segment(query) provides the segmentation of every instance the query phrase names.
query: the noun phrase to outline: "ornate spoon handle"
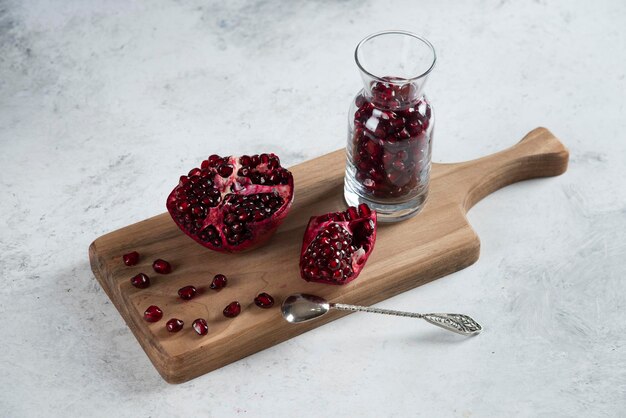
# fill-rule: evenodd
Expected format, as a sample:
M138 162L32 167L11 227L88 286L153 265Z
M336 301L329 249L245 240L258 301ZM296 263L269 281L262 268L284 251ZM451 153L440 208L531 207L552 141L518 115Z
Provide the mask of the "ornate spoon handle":
M463 335L474 335L479 333L483 329L478 323L469 316L461 314L439 313L433 313L423 314L378 308L355 305L350 305L338 303L331 303L329 308L346 311L356 311L374 313L423 319L432 324L453 332Z

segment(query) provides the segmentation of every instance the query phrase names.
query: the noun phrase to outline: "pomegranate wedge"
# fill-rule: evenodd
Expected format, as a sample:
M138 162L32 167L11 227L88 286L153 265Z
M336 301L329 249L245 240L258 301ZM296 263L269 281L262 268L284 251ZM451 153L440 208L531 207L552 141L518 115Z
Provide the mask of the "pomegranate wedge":
M350 207L344 212L330 213L311 218L305 232L301 253L300 264L301 276L308 281L332 284L346 284L358 277L374 247L376 236L376 213L365 204L361 204L358 208Z

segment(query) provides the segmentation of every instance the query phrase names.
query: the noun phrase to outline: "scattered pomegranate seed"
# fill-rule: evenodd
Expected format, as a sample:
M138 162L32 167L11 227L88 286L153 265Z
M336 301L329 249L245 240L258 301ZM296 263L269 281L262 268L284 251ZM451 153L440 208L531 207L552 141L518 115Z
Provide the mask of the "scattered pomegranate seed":
M123 255L123 261L126 266L132 266L136 264L138 264L137 263L139 259L139 253L135 251Z
M239 302L237 301L233 301L228 305L224 308L223 313L224 316L229 318L233 318L239 315L241 311L241 306Z
M185 323L181 320L176 318L171 318L173 319L168 320L166 324L166 328L168 332L174 333L179 331L183 328L184 324Z
M155 322L159 321L162 317L163 316L163 312L158 306L152 305L148 307L144 313L144 319L149 322Z
M155 272L162 274L168 274L172 271L170 263L166 261L161 259L158 259L153 262L153 268Z
M186 286L184 287L183 287L178 290L178 294L180 298L185 300L189 300L196 296L197 292L196 288L193 286Z
M262 308L267 309L273 306L274 302L274 300L272 296L268 294L263 292L258 295L254 300L255 304L259 307Z
M206 335L208 332L208 326L206 320L201 318L199 318L193 321L192 327L198 335Z
M140 273L130 279L131 284L135 287L137 288L144 289L150 286L150 280L148 276L144 273Z
M210 288L217 291L227 286L227 278L225 275L221 274L216 274L218 275L215 275L210 285Z

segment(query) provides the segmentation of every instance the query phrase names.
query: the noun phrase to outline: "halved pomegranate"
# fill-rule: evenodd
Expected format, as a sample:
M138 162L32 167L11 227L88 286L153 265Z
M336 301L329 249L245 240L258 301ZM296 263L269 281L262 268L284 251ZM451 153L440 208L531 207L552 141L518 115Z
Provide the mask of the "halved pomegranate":
M279 159L275 154L259 154L261 155L223 157L212 155L201 163L200 168L194 168L185 176L181 176L179 183L167 198L167 208L174 221L183 232L205 247L222 252L233 252L245 250L260 245L269 238L286 216L293 200L293 175L286 169L281 167Z
M361 204L358 208L350 207L344 212L330 213L311 218L304 235L300 261L301 276L308 281L332 284L345 284L357 278L365 264L374 247L376 236L376 213L365 204Z

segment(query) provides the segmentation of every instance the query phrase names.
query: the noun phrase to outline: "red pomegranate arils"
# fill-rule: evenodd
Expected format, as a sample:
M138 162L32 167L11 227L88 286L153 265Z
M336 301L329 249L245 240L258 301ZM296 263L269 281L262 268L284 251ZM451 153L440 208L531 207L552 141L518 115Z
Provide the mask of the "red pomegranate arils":
M163 312L158 306L152 305L148 307L144 313L144 319L148 322L155 322L159 321L162 317L163 316Z
M186 286L179 289L178 292L179 297L184 300L190 300L196 296L197 292L196 288L193 286Z
M149 287L150 285L150 277L143 273L139 273L131 278L130 281L133 286L140 289L144 289Z
M173 319L168 320L166 324L166 328L168 332L173 333L175 333L183 329L184 323L182 320L175 318L171 318Z
M123 255L123 261L126 266L131 266L136 265L139 259L139 253L135 251L131 252Z
M170 263L162 259L158 259L153 262L153 267L154 271L160 274L169 274L172 270Z
M208 326L206 320L201 318L197 318L199 319L194 320L192 326L194 330L197 334L202 336L207 334L208 332Z
M216 275L215 275L210 285L210 288L217 291L222 289L222 288L226 287L228 281L226 276L222 274L218 274Z
M233 318L239 315L241 311L241 307L239 302L238 301L234 301L232 302L223 309L223 315L228 318Z
M257 296L254 300L255 304L259 307L265 309L267 309L273 306L274 302L274 300L272 296L267 293L263 292L258 295Z
M410 82L401 86L394 83L401 80L396 77L390 77L385 81L375 81L371 87L371 96L358 95L355 101L356 109L351 126L351 138L348 150L350 162L354 169L355 178L364 193L380 198L396 198L413 194L428 177L430 170L430 158L432 138L432 126L433 120L432 109L425 97L417 97L418 92Z

